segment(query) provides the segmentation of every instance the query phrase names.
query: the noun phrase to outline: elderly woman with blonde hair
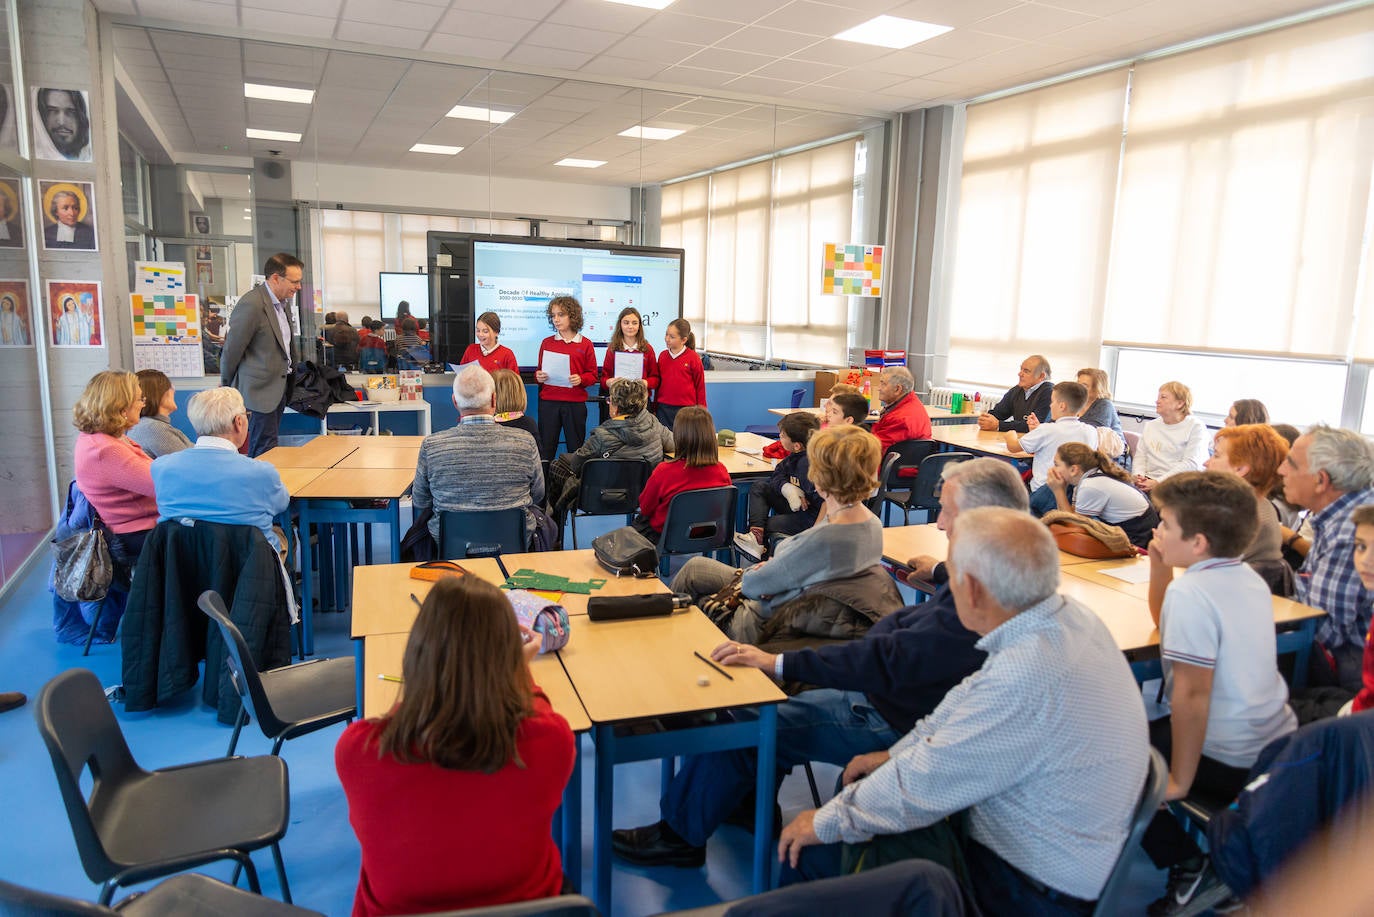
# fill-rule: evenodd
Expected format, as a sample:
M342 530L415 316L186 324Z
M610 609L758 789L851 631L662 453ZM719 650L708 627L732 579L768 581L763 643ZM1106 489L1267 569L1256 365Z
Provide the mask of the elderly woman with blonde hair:
M1160 386L1156 401L1157 418L1146 423L1141 433L1140 445L1133 464L1135 486L1148 493L1159 481L1181 471L1202 471L1208 456L1210 439L1206 425L1191 412L1193 397L1189 388L1181 382L1169 381Z

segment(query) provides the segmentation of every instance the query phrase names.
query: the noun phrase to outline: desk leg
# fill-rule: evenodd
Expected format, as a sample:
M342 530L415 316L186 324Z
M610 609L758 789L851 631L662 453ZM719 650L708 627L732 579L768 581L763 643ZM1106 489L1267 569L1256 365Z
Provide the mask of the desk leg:
M613 778L615 762L615 747L614 727L610 725L594 725L595 762L593 864L593 901L600 912L609 914L611 897L611 841L613 798Z
M355 650L355 668L356 674L355 683L357 718L360 719L364 718L364 691L365 663L364 652L365 640L361 638L353 638Z
M300 500L298 520L300 537L300 563L302 578L301 592L302 598L300 612L301 616L302 648L303 656L313 654L313 630L312 626L313 610L313 570L312 555L310 543L311 537L310 500Z
M389 500L390 524L390 539L391 555L390 562L394 564L401 562L400 549L401 535L399 530L400 520L400 498ZM371 562L370 549L369 550L369 563Z
M574 734L574 759L572 772L564 791L561 812L561 837L564 872L576 889L582 886L581 831L582 772L581 763L581 734Z
M771 883L774 846L772 824L774 802L776 794L776 730L777 704L762 705L759 711L758 727L759 731L758 741L754 843L753 894L759 894L768 890Z

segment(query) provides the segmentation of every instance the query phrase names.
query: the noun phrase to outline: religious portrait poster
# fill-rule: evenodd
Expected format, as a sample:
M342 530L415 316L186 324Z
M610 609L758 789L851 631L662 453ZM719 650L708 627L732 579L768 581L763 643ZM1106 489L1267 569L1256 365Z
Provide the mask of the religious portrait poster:
M52 336L52 345L58 347L104 347L101 283L92 281L47 280L46 285L49 323Z
M43 218L43 249L50 251L73 250L91 252L97 251L96 222L93 183L77 181L38 181Z
M0 279L0 347L25 347L32 346L34 342L28 282L23 279Z

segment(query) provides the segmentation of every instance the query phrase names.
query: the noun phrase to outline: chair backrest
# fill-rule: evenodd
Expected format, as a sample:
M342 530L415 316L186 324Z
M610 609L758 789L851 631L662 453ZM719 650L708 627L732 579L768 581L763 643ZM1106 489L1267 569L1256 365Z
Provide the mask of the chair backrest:
M119 870L104 848L90 813L123 784L143 773L134 759L97 677L87 669L69 669L53 678L40 690L35 707L38 729L49 752L84 870L92 881L102 883ZM80 784L82 774L89 767L93 786L88 800Z
M799 388L793 390L791 396L791 408L796 409L800 407L805 396L805 390Z
M1162 803L1165 795L1169 770L1166 762L1157 750L1149 748L1149 765L1144 785L1132 819L1128 835L1094 909L1094 917L1105 917L1119 913L1122 909L1117 901L1130 871L1130 864L1134 854L1147 827Z
M562 895L556 897L434 913L428 917L600 917L600 913L592 901L580 895Z
M684 491L674 496L670 502L660 539L659 555L681 553L702 553L720 549L733 543L738 489L732 485L719 487Z
M909 506L914 509L923 509L936 514L940 508L940 501L936 496L946 465L974 459L974 454L963 452L939 453L928 456L920 462L918 474L912 487L912 495Z
M1123 431L1123 437L1126 443L1129 453L1133 456L1138 453L1140 438L1140 433L1132 431Z
M911 490L918 476L921 463L928 457L936 453L939 444L932 440L911 440L899 441L887 450L880 471L879 494L897 490Z
M225 663L229 670L231 682L247 710L258 722L266 735L275 736L289 726L276 716L262 684L260 674L246 641L238 627L231 621L222 597L215 590L207 590L200 595L197 604L218 628L226 647Z
M524 509L518 508L488 511L457 511L447 510L439 512L439 549L441 558L450 560L471 557L495 556L501 553L524 553L527 549L526 519Z
M22 917L101 917L118 913L114 909L96 904L23 887L0 880L0 913Z
M360 370L365 373L382 373L386 367L387 355L385 348L371 347L365 347L360 349Z
M577 507L585 515L624 514L633 512L638 505L639 497L652 470L652 465L646 461L596 458L587 461L582 465Z

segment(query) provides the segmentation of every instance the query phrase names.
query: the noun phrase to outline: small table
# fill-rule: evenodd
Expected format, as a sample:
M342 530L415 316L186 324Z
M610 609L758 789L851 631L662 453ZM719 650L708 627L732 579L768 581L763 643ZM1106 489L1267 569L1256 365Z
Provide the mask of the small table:
M419 426L422 435L428 435L431 430L431 409L428 401L420 400L385 402L374 401L362 402L343 402L331 404L326 414L357 413L370 413L370 429L374 435L380 433L380 413L411 412L418 414ZM321 433L328 433L328 417L321 418ZM285 410L295 413L291 408Z
M705 655L727 638L695 607L668 616L633 620L578 623L571 639L559 655L593 725L592 734L596 748L593 858L594 888L592 897L603 914L611 911L611 839L615 764L646 760L663 760L665 782L671 775L674 756L757 746L758 754L754 835L753 890L761 893L769 885L773 855L772 810L775 793L776 705L787 698L772 680L754 668L732 667L727 679L693 655L693 650ZM664 730L618 731L619 726L660 717L717 710L724 708L757 708L758 718ZM704 675L710 682L704 686L698 682Z
M887 527L883 529L883 560L896 566L905 567L909 559L918 555L928 555L941 562L947 558L948 540L946 533L940 531L935 523L929 524ZM1059 559L1061 567L1089 563L1087 559L1060 550Z
M931 406L923 403L932 425L947 425L976 423L978 414L967 413L953 414L948 407ZM822 417L822 409L818 407L800 407L796 408L768 408L769 413L779 416L800 412L806 412L818 417ZM870 423L876 422L880 415L875 412L868 415L865 422Z
M287 468L330 468L357 449L359 444L356 437L319 436L302 446L278 446L258 456L259 460L267 462L280 470Z
M417 466L420 449L389 446L373 446L369 440L385 437L367 437L365 442L333 467L344 469L409 469L413 471Z
M1004 433L996 431L984 431L977 427L965 424L945 425L934 428L932 432L932 439L949 448L941 451L968 451L995 458L1029 460L1033 454L1022 451L1012 451L1007 446Z

